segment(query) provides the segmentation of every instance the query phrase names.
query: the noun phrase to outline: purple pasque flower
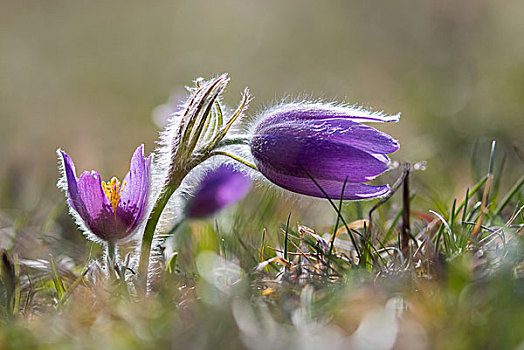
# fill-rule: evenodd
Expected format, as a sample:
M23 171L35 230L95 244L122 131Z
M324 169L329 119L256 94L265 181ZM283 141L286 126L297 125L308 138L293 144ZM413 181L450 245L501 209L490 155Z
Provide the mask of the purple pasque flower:
M102 181L98 172L94 171L85 171L77 178L74 164L70 156L61 150L56 151L62 162L64 179L58 184L65 190L71 210L77 221L91 239L97 239L112 243L131 237L143 219L147 206L150 183L150 171L151 155L146 159L143 153L143 144L135 150L132 157L129 171L121 184L115 176L107 183Z
M193 197L189 199L185 207L185 216L189 218L201 218L209 216L215 213L221 209L242 199L248 192L251 186L252 181L248 176L241 172L234 169L232 165L227 164L223 164L207 173L201 181Z
M318 197L326 197L311 178L315 180L331 199L359 200L382 196L389 191L388 185L374 186L363 184L389 169L389 159L386 154L392 153L398 150L399 146L398 142L390 136L361 122L397 122L400 115L388 116L378 113L374 113L358 108L329 104L305 102L280 105L265 112L255 125L250 145L251 151L258 169L265 177L278 186L297 193ZM346 185L343 195L342 190L346 181Z

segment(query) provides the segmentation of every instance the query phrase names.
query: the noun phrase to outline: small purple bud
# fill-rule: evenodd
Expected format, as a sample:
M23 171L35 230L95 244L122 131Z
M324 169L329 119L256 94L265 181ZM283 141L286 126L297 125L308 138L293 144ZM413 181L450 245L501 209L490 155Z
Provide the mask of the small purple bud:
M114 177L106 183L102 181L98 172L94 171L86 171L77 179L74 163L70 156L61 150L57 151L62 167L64 175L63 179L59 184L65 190L72 213L89 238L113 243L131 237L135 232L142 220L147 207L149 192L151 156L146 159L143 153L143 146L139 146L134 153L131 160L130 169L122 182Z
M357 108L318 103L293 103L278 106L265 112L254 127L250 147L257 166L261 173L272 182L281 187L296 193L325 198L324 194L311 178L315 180L331 199L337 199L357 200L382 196L389 191L389 186L374 186L363 184L389 169L389 158L385 155L397 151L399 147L398 142L388 135L360 122L397 122L400 116L387 116ZM346 178L347 180L343 196L342 191Z
M252 181L249 177L241 172L236 170L230 165L224 164L206 174L200 183L193 197L188 200L185 209L185 216L189 218L201 218L210 216L221 209L242 199L248 192L251 186Z

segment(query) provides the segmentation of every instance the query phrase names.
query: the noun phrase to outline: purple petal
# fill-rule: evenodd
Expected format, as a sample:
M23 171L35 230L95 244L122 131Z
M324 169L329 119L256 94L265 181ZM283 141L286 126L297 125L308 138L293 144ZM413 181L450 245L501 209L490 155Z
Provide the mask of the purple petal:
M100 175L96 171L91 172L84 172L80 177L78 184L78 188L80 196L80 200L86 210L84 214L78 212L93 234L106 241L115 241L126 236L125 226L118 220L108 199L102 189Z
M242 173L237 171L231 165L223 165L208 173L202 180L193 197L188 202L185 209L185 213L187 217L197 218L209 216L221 209L243 198L247 193L251 186L251 179Z
M388 116L381 113L372 112L359 108L339 106L335 106L327 104L315 103L293 103L289 104L281 105L269 110L265 115L260 123L255 127L255 133L269 125L289 120L317 120L339 118L349 119L355 122L395 122L399 120L399 115Z
M135 151L132 157L130 165L130 170L125 177L122 183L123 187L120 200L117 207L117 217L128 227L128 231L134 230L142 218L145 210L149 189L149 173L151 157L145 158L143 152L143 145L140 145Z
M69 204L80 214L85 210L79 196L77 180L75 166L72 160L68 154L62 151L59 151L62 157L64 169L66 177L67 185L67 193Z
M268 125L257 133L257 135L289 135L307 137L313 137L340 143L357 148L363 151L371 153L381 153L383 154L392 153L398 150L399 146L398 142L389 135L377 130L372 127L355 122L349 119L333 118L335 119L301 120L288 120Z
M273 171L272 169L262 166L258 168L270 181L281 187L294 192L321 198L325 198L324 194L314 182L309 178L303 178L286 175ZM360 183L353 183L347 182L344 189L343 199L348 200L356 200L373 198L386 194L389 190L389 186L373 186ZM314 179L318 183L331 199L340 199L345 181L328 180L324 179Z
M343 181L347 178L349 182L365 182L372 179L388 169L388 158L383 155L374 155L345 144L313 136L308 136L281 134L273 135L257 135L252 138L251 150L258 167L270 168L275 172L297 178L308 178L305 170L316 179L336 180Z
M94 218L107 207L112 208L109 200L102 189L100 176L96 171L89 172L85 171L81 176L78 182L78 186L80 197L88 215Z

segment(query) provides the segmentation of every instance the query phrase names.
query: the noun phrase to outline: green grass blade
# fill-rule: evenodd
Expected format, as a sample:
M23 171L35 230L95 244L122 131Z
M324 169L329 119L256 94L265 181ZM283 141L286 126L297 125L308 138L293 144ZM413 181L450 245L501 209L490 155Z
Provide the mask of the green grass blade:
M499 216L502 211L524 184L524 174L515 184L504 197L496 208L494 212L493 217L495 217Z
M59 275L58 270L53 258L51 256L50 259L50 263L51 269L52 279L55 289L57 293L58 300L61 301L66 294L66 290L64 285Z

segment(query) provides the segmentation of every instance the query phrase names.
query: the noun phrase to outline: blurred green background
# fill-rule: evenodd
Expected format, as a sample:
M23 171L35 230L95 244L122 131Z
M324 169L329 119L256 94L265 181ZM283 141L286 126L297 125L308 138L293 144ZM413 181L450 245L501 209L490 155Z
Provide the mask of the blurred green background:
M61 196L54 186L57 175L55 150L60 147L69 152L77 164L77 170L99 169L104 178L124 176L132 152L138 144L145 143L147 152L154 150L158 130L151 118L152 108L166 101L171 93L180 91L196 77L210 77L228 71L232 79L225 97L228 104L236 105L242 88L248 85L255 97L249 112L253 115L284 97L322 98L359 104L390 113L402 112L401 123L382 127L401 141L401 149L393 159L429 162L426 176L435 181L457 179L457 183L470 180L469 158L477 141L487 158L490 139L498 139L498 149L507 153L510 160L516 160L512 148L514 141L522 144L524 125L524 4L521 0L349 1L294 0L146 1L127 0L57 1L1 0L0 21L0 207L28 208L44 198Z

